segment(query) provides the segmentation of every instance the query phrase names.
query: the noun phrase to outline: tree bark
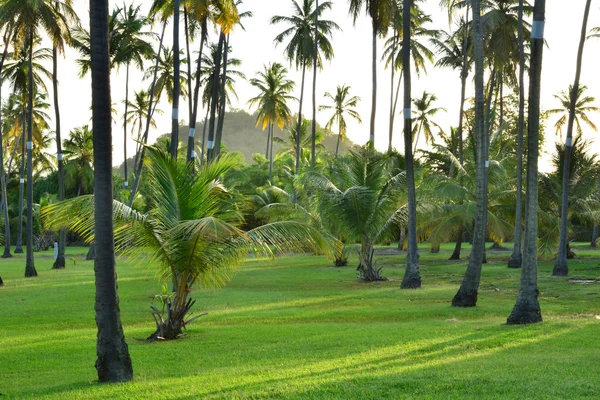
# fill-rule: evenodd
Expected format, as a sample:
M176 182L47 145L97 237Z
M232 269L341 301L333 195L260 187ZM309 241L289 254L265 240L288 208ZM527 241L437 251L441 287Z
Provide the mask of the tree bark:
M572 149L572 140L575 115L575 110L580 79L582 64L584 46L586 38L589 12L591 0L587 0L585 9L577 58L576 73L575 80L572 89L566 141L563 168L562 195L561 202L560 238L557 258L553 270L552 276L568 276L567 250L568 220L569 197L570 164Z
M390 109L389 122L388 145L388 153L391 153L393 149L392 145L395 114L394 94L395 76L395 57L398 38L398 34L394 28L393 35L394 35L393 42L392 55L390 67L391 71L390 97Z
M459 232L457 240L455 246L454 250L449 260L460 260L460 256L462 247L463 237L464 231L462 228Z
M375 135L375 125L377 102L377 65L378 67L377 58L377 40L378 28L377 24L374 19L372 22L372 106L370 124L370 128L369 145L374 147Z
M229 35L227 35L225 40L223 52L222 73L220 84L221 85L220 92L220 96L218 112L217 131L216 130L215 141L214 154L213 158L218 156L220 153L221 144L223 132L225 116L227 101L226 91L227 73L227 68L229 49Z
M540 101L542 65L544 42L543 36L545 15L545 0L536 0L534 5L531 47L529 102L527 147L528 145L527 174L527 180L523 258L519 291L515 306L507 320L507 324L523 324L541 322L542 316L538 298L539 292L537 284L537 248L538 218L537 214L538 202L538 171L540 116Z
M514 243L512 253L508 263L508 268L521 268L522 260L521 247L523 223L522 208L523 210L522 199L522 195L523 191L522 186L523 175L522 171L523 159L524 124L525 90L524 86L525 60L525 56L523 38L523 0L519 0L518 19L519 17L518 38L520 55L519 62L519 111L518 122L517 145L517 165L515 215Z
M177 155L179 140L179 111L180 83L180 57L179 34L179 28L180 0L174 0L173 27L173 57L174 61L173 90L172 121L171 142L170 153L172 158L176 159Z
M455 307L472 307L476 305L485 244L486 187L485 181L487 176L485 165L486 154L485 131L485 105L483 77L484 73L483 46L483 33L481 21L480 6L480 0L473 0L471 5L473 16L472 22L473 28L475 75L475 126L477 158L476 169L476 215L473 233L473 245L466 273L461 286L451 303Z
M302 116L302 108L304 96L304 87L306 71L306 65L307 64L303 63L302 71L301 88L301 93L299 101L299 110L298 121L296 131L296 156L295 175L297 179L299 172L300 168L301 146L301 138ZM297 193L296 182L294 182L294 193L293 198L295 206L298 202L298 195Z
M33 277L37 276L33 252L33 163L32 157L33 143L33 56L34 36L33 29L30 29L29 40L28 85L28 124L27 147L27 210L26 235L26 262L25 277Z
M194 151L195 145L195 133L199 104L200 77L201 73L201 60L203 51L203 47L206 39L206 21L202 21L202 28L199 53L197 64L195 79L195 83L192 102L193 104L192 115L190 119L188 143L187 158L188 162L192 162L195 157ZM191 80L191 75L188 79Z
M124 136L123 134L124 164L124 186L127 190L129 185L128 179L127 154L127 121L128 105L129 83L129 75L130 65L131 64L127 63L126 68L125 104L125 111L124 117L123 128Z
M417 228L416 197L414 171L412 147L412 118L410 110L411 104L411 79L410 58L411 54L410 45L411 34L410 27L410 11L412 7L412 0L403 0L403 64L404 86L404 132L405 152L406 172L408 191L408 238L407 261L405 273L401 284L401 288L406 289L413 289L421 287L421 279L419 271L419 258L417 244Z
M63 163L60 113L58 93L58 52L56 46L53 46L53 90L56 128L55 129L57 150L58 184L58 193L59 201L64 201L64 176ZM59 230L58 249L57 258L53 265L53 269L62 269L66 267L65 254L66 231L64 228Z
M311 167L315 169L316 159L316 114L317 108L316 91L317 81L318 59L318 28L319 0L316 0L315 17L314 41L313 80L313 86L312 101L313 105L312 114L311 147Z
M596 248L597 246L597 242L599 235L599 227L597 222L595 223L594 224L592 234L592 239L590 245L592 248Z
M97 336L97 360L96 365L99 382L119 382L130 381L133 377L133 369L120 318L120 313L115 265L112 207L113 199L112 174L112 137L109 54L108 33L108 0L90 0L90 38L91 52L92 98L94 157L95 229L95 243L98 249L94 264L96 293L95 302L96 322L98 331Z
M1 203L3 211L5 230L4 252L1 258L11 258L12 256L10 249L11 244L10 233L10 220L8 210L7 188L6 183L6 177L4 167L4 149L3 142L4 144L3 136L1 114L0 112L0 180L2 203ZM2 72L4 63L8 54L9 32L8 29L4 37L4 49L0 63L0 73ZM0 92L1 90L2 83L0 79ZM0 279L0 286L3 285L1 278ZM1 95L0 97L0 103L1 101Z
M269 179L272 185L273 179L273 163L274 159L273 152L274 132L274 125L272 122L270 125L270 136L269 167Z
M216 134L215 129L216 128L217 110L219 98L219 85L220 79L221 59L225 38L225 34L221 31L218 43L216 59L215 60L212 93L211 94L210 117L208 137L207 162L213 161L214 157L215 138Z
M21 137L21 164L19 186L19 198L18 207L19 211L18 224L18 231L15 251L13 252L16 254L20 254L24 253L22 246L23 232L23 209L25 185L25 175L26 153L25 147L26 135L26 119L25 110L23 110L22 121L22 129L23 131Z

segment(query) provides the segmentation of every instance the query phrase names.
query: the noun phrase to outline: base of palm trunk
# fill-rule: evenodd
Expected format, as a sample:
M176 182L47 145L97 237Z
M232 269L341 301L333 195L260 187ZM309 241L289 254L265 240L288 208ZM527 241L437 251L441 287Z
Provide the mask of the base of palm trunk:
M507 325L528 324L542 322L542 316L540 306L537 298L532 299L528 300L523 300L519 298L516 304L507 320Z
M452 300L452 307L464 308L475 307L477 303L478 296L478 292L476 291L471 292L467 292L461 289L459 290Z
M2 278L0 276L0 287L3 287L4 285Z
M483 253L482 264L486 264L488 263L487 258L487 254L485 250Z
M343 267L348 265L348 258L344 256L339 256L335 258L334 263L335 267Z
M107 343L106 345L114 348L98 352L98 357L95 364L98 376L98 381L102 383L112 383L127 382L133 380L133 373L132 362L128 351L128 347L123 338L122 340L118 340L117 343Z
M554 266L552 276L568 276L568 271L569 273L568 266L566 260L562 261L557 261Z
M54 263L52 269L65 269L66 265L64 256L62 257L58 257L56 261Z
M514 268L516 269L521 268L522 264L522 262L521 257L517 257L511 256L511 257L508 262L508 268Z
M88 252L86 256L86 260L94 260L95 258L95 246L93 242L92 244L90 244Z
M406 273L404 277L401 284L401 289L416 289L420 288L422 284L420 276L418 272L414 272L410 273Z
M37 271L34 266L26 266L25 275L26 278L33 277L37 277L38 275Z
M163 341L170 340L174 340L182 336L183 326L183 321L179 322L170 321L166 321L158 326L157 325L157 330L145 340L148 342Z
M17 246L15 249L14 253L17 254L23 254L24 252L22 247L21 246Z
M359 266L357 269L359 273L359 279L365 282L387 281L387 278L381 276L382 267L376 269L372 267L367 267Z
M434 247L432 246L430 253L431 251L431 254L438 254L440 251L440 247L439 245Z
M10 252L10 250L5 250L5 251L1 257L1 258L5 259L8 258L12 258L13 256Z

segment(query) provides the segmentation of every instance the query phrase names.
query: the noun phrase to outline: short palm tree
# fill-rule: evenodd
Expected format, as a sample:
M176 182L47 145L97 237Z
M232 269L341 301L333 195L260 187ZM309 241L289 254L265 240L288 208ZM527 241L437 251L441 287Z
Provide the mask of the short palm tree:
M249 100L248 104L257 106L258 112L256 123L257 126L261 125L263 130L268 129L267 148L266 155L269 160L270 165L269 180L273 181L273 144L274 126L277 125L279 129L283 129L285 125L291 121L292 115L287 102L296 100L296 98L290 94L294 89L295 83L287 78L287 69L277 62L264 67L264 72L259 72L257 78L250 79L250 84L260 91L259 95Z
M423 133L428 144L433 144L434 140L432 128L434 127L441 130L441 128L432 118L436 116L441 111L445 111L445 108L441 107L434 107L433 104L438 98L434 94L424 91L420 98L413 99L413 104L415 107L416 116L413 120L414 125L413 128L413 138L415 138L413 154L418 148L418 144L421 132Z
M332 105L323 105L319 107L319 111L329 110L333 110L333 115L327 123L326 128L331 130L334 124L338 124L338 136L336 148L336 157L338 156L340 143L345 140L347 130L346 115L361 123L362 121L359 114L356 110L357 105L361 98L357 96L350 96L350 86L345 85L339 86L338 84L335 96L328 92L325 93L325 97L331 100Z
M188 314L195 301L188 296L194 284L222 286L229 280L234 269L242 264L250 252L271 256L280 251L286 252L311 249L319 251L330 250L328 238L306 224L286 221L269 224L245 232L240 227L242 220L241 215L231 200L231 195L218 179L238 163L234 155L225 155L197 170L195 174L191 174L193 166L185 160L174 160L167 152L156 147L147 148L149 177L155 186L148 199L151 210L145 214L140 214L123 204L115 201L113 208L115 223L116 246L127 254L133 254L156 264L163 279L174 279L174 295L167 300L165 314L155 307L153 315L156 323L156 331L148 337L148 341L177 339L191 319ZM85 196L47 207L44 211L45 220L55 227L67 225L80 234L90 236L94 230L93 215L93 196Z

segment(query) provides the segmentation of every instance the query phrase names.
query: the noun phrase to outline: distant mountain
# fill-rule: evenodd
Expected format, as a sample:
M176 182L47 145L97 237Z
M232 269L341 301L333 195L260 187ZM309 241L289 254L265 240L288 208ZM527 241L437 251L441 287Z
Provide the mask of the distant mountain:
M243 110L233 110L226 113L222 140L228 151L237 151L242 153L248 163L252 163L252 155L256 153L265 154L266 150L267 132L255 126L256 118L256 114L252 115ZM338 136L324 129L326 136L323 143L327 148L334 152L336 147ZM179 128L179 138L184 148L187 144L189 129L187 125ZM197 144L201 142L204 122L196 123L196 131L195 135ZM354 143L349 140L340 144L340 153L345 153ZM275 127L275 136L285 140L286 136L283 131ZM133 156L127 160L128 164L128 170L132 171L133 165ZM274 152L276 153L281 149L281 145L274 143ZM123 163L120 166L115 168L115 172L123 173ZM318 130L322 128L318 124Z

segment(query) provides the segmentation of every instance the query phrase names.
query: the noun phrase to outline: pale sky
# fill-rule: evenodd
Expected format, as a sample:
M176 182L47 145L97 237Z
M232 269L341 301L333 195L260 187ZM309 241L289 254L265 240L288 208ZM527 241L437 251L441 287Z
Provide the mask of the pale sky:
M334 0L333 9L323 16L338 23L343 30L335 32L332 40L335 50L335 60L326 64L318 76L317 101L323 105L325 92L334 93L337 85L347 84L352 87L352 94L362 97L358 109L363 121L362 126L350 121L348 135L355 143L367 142L371 107L371 31L369 19L364 15L354 24L348 14L347 0ZM549 48L545 49L543 70L542 107L546 109L559 107L553 95L567 88L574 80L576 57L585 0L547 1L546 36ZM246 32L239 29L232 33L230 42L233 49L233 56L242 60L242 70L250 80L267 63L276 61L288 66L290 78L297 82L297 98L300 90L300 75L283 57L284 46L274 47L273 38L286 27L269 25L269 19L274 15L291 15L291 0L244 0L242 11L252 10L254 17L244 21ZM72 129L90 122L91 87L90 78L79 79L75 62L77 55L73 50L67 50L66 59L60 61L59 72L63 135ZM438 98L438 106L446 108L447 112L439 115L437 121L446 131L458 122L460 83L457 71L435 68L429 64L427 75L422 74L420 78L413 74L413 97L419 97L424 90L435 93ZM378 110L376 126L376 147L383 150L387 148L390 74L381 61L378 73ZM600 60L600 43L595 39L586 43L581 83L589 86L588 94L600 99L600 81L595 71ZM425 0L423 9L432 16L433 22L429 28L449 30L447 15L439 6L439 0ZM112 74L112 99L121 115L123 111L122 101L125 97L124 68ZM249 110L246 102L257 93L248 82L238 80L236 88L240 100L230 106ZM164 103L159 106L165 113L157 118L158 128L151 133L151 139L170 131L170 105ZM113 126L114 164L123 162L122 139L122 128L120 124ZM89 26L88 1L74 0L75 7L85 27ZM304 113L309 119L312 108L311 94L312 74L307 73ZM142 72L132 72L130 91L149 87L150 81L142 81ZM399 149L402 145L401 117L397 117L393 142ZM546 148L552 150L555 137L552 119L548 122ZM597 6L592 8L589 27L600 26L600 10ZM188 121L187 104L183 100L180 106L180 118ZM316 117L323 126L330 116L325 111ZM598 137L596 132L585 131L585 137L592 139ZM171 47L173 35L168 35L164 43ZM134 142L130 140L128 157L133 154ZM147 11L151 1L143 0L143 10ZM600 115L591 115L592 120L600 124ZM379 41L379 58L385 40ZM215 40L218 36L212 31L209 40ZM123 3L111 1L110 8ZM594 147L600 154L600 140ZM473 89L469 86L467 96L472 96ZM294 110L299 109L296 103L289 106ZM403 109L400 96L398 110ZM225 125L224 142L227 135Z

